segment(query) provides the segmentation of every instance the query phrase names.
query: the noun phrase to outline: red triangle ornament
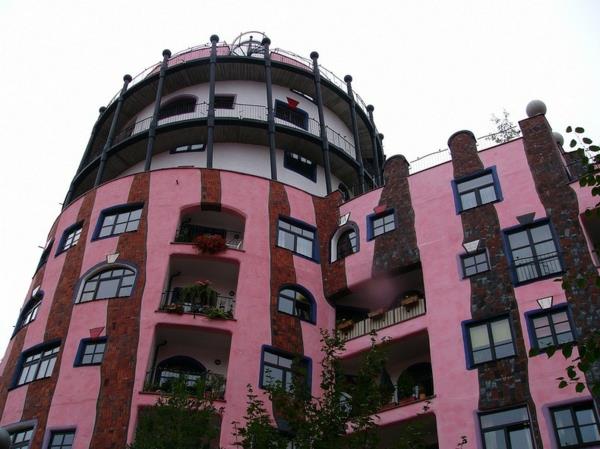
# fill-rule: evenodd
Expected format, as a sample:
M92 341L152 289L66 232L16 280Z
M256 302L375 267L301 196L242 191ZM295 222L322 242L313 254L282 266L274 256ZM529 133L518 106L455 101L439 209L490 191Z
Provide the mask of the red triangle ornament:
M105 328L103 327L99 327L90 329L89 328L90 336L93 339L99 338Z
M289 97L286 97L288 104L288 106L292 109L296 109L299 104L299 101L293 99Z

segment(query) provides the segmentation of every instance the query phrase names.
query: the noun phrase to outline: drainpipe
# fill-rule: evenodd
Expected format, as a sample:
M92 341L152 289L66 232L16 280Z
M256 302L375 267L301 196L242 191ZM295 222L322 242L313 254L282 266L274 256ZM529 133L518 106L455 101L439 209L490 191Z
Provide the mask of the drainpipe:
M207 168L213 168L213 153L214 137L215 115L215 107L214 109L215 97L216 71L216 61L217 55L216 46L219 40L218 35L213 35L210 37L211 45L211 50L209 64L209 103L207 117L207 134L206 157Z

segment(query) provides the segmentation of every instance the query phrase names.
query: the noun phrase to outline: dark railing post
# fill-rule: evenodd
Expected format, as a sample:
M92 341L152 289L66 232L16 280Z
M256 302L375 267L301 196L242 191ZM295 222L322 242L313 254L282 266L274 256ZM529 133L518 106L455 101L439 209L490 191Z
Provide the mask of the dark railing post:
M75 187L74 181L76 177L84 167L92 148L94 139L95 139L101 115L106 111L106 107L103 106L99 108L99 115L96 121L93 126L92 131L80 163L75 176L71 182L67 193L64 201L62 209L64 210L71 201L74 193Z
M98 186L102 181L103 176L106 164L107 156L108 151L112 145L113 140L122 107L124 95L130 82L132 81L132 77L128 74L123 77L124 83L118 97L115 110L109 130L107 139L101 153L100 162L94 185L94 187Z
M160 70L158 84L156 93L153 113L151 121L149 126L147 147L145 161L145 171L150 171L154 145L156 138L156 131L162 96L165 76L168 65L168 61L171 55L170 50L166 49L162 52L163 58Z
M358 132L358 128L356 116L356 105L354 96L351 84L352 80L352 76L347 74L344 78L347 88L347 92L350 99L350 108L351 118L353 130L353 134L356 157L356 159L359 165L359 185L360 193L365 193L364 166L361 153L359 137Z
M321 88L320 73L318 62L317 62L319 55L315 50L310 55L313 62L313 69L315 89L320 127L320 134L321 140L325 173L326 189L328 195L332 190L331 179L331 170L330 163L329 146L324 115L322 96Z
M381 166L383 165L383 161L380 161L380 156L378 140L378 135L376 127L374 121L373 117L374 105L368 105L367 108L371 125L371 135L373 156L376 174L374 185L379 187L382 183L382 177Z
M209 64L209 101L207 117L207 131L206 158L207 168L213 168L214 131L215 121L215 95L216 73L217 45L219 38L216 34L210 37L211 45L211 50Z
M264 48L265 74L267 101L268 140L269 144L271 175L271 180L277 180L276 150L275 147L275 125L273 109L272 86L270 49L269 48L271 42L269 38L267 36L261 41Z

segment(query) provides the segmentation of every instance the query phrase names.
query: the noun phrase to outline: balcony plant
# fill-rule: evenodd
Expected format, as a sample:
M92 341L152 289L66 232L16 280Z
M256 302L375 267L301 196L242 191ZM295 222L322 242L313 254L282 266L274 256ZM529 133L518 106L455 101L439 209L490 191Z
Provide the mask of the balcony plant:
M204 308L216 304L218 296L218 292L211 287L211 283L207 280L202 281L198 280L194 284L183 287L179 290L179 294L178 303L191 304L192 310L200 312Z
M200 253L213 254L218 253L224 251L227 247L225 238L223 236L216 234L204 234L196 236L193 240L193 244Z
M213 319L231 319L232 315L231 311L226 311L221 309L217 307L209 307L207 308L206 308L202 311L208 318Z

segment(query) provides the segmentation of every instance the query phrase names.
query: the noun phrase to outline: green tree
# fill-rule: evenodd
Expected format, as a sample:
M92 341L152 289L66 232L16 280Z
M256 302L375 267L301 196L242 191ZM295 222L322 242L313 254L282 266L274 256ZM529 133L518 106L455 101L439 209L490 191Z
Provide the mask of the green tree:
M490 121L495 124L496 130L490 134L484 138L494 143L499 144L507 142L521 135L519 128L510 120L508 112L504 108L503 113L503 117L499 117L494 114L492 114Z

